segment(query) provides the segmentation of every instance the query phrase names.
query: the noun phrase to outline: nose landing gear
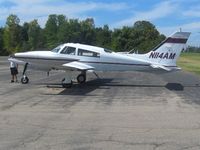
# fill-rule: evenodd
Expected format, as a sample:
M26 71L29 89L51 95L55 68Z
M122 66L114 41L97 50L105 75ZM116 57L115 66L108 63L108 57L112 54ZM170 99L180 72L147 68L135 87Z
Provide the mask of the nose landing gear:
M29 82L29 78L26 76L26 72L28 64L27 62L24 67L23 74L23 75L21 79L21 83L23 84L27 84Z

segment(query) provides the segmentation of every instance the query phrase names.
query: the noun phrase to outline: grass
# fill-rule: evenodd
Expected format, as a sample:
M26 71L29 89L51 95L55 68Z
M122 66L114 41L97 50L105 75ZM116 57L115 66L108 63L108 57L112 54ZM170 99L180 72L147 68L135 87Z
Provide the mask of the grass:
M178 65L179 66L184 70L195 73L196 74L200 75L200 53L182 53L177 63Z

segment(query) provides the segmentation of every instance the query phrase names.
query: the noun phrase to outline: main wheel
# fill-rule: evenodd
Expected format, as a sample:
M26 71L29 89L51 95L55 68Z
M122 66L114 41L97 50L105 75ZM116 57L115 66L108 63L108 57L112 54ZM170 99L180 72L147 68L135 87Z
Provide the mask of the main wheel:
M27 84L29 82L29 78L27 76L23 76L21 79L21 83L23 84Z
M77 79L78 83L83 84L81 83L85 83L86 79L86 75L85 74L81 74L77 76Z

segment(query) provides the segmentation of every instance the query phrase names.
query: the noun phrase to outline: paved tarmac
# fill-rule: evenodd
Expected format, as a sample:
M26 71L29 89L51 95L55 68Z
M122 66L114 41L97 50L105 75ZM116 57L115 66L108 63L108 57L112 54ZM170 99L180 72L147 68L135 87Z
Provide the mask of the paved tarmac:
M31 82L25 86L19 83L10 83L10 78L9 65L5 57L0 57L0 150L123 150L200 150L200 78L192 74L183 71L179 72L157 75L148 73L132 72L109 72L105 73L99 72L100 79L98 79L92 74L88 74L88 83L81 85L76 84L70 89L63 89L59 83L64 76L64 72L52 72L48 78L45 73L38 71L27 72ZM19 70L22 71L22 66Z

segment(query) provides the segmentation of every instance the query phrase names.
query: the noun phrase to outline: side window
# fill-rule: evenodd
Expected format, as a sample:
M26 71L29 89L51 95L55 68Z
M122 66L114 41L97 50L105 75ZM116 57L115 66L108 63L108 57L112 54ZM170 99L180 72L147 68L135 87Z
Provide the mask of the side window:
M88 50L80 49L78 49L78 55L81 56L94 57L100 57L100 53L93 52Z
M61 50L61 54L75 55L76 49L77 48L71 47L64 47L62 51Z

